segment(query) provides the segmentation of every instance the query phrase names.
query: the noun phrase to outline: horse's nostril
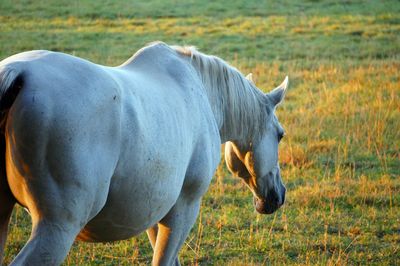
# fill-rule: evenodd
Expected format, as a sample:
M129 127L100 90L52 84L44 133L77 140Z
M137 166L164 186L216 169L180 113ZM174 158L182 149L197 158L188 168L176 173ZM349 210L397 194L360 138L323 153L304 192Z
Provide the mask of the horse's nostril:
M265 199L262 199L254 198L254 205L257 211L258 212L262 214L270 214L274 212L280 207L282 206L285 200L285 190L283 190L282 194L277 192L274 190L269 190Z

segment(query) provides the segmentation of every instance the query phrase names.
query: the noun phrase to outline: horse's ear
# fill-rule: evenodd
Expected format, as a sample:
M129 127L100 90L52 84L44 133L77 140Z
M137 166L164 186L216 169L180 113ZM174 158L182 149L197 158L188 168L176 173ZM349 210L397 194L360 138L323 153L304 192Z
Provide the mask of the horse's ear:
M250 73L246 76L246 79L250 81L253 85L255 84L253 80L253 75L254 74Z
M267 95L271 100L274 106L275 106L279 105L282 101L285 95L288 85L288 76L286 76L286 77L282 84L277 87L267 94Z

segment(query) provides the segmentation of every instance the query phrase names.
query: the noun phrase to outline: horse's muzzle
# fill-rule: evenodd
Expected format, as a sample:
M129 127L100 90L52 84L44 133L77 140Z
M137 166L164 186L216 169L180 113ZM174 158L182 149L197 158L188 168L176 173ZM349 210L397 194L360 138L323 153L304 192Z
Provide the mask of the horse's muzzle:
M261 214L271 214L273 213L283 205L285 200L285 194L286 190L284 187L281 195L279 195L273 190L268 191L266 199L259 199L254 197L253 200L256 211Z

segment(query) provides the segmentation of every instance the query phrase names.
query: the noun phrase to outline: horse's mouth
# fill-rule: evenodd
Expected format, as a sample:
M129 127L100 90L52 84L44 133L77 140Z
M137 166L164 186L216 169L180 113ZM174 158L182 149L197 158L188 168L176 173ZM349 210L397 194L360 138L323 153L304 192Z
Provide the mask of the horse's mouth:
M261 214L271 214L275 212L281 206L277 203L279 202L268 202L268 203L264 200L259 199L255 197L254 196L253 201L254 205L257 212Z

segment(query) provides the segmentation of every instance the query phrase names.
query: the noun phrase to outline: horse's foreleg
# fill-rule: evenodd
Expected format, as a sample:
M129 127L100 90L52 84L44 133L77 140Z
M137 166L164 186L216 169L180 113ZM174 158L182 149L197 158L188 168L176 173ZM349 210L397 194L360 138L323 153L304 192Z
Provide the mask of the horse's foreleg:
M180 198L171 210L158 224L158 230L156 243L153 258L153 265L173 265L173 261L176 265L180 265L177 254L188 235L195 221L199 211L200 199L193 201Z
M158 226L157 224L153 226L148 229L147 230L146 232L148 236L150 243L153 249L154 250L157 237L158 230Z
M146 233L147 233L150 243L153 249L154 250L155 250L156 240L157 240L158 228L158 224L155 225L151 227L152 228L147 229ZM179 266L180 265L178 256L176 256L175 262L175 266Z

